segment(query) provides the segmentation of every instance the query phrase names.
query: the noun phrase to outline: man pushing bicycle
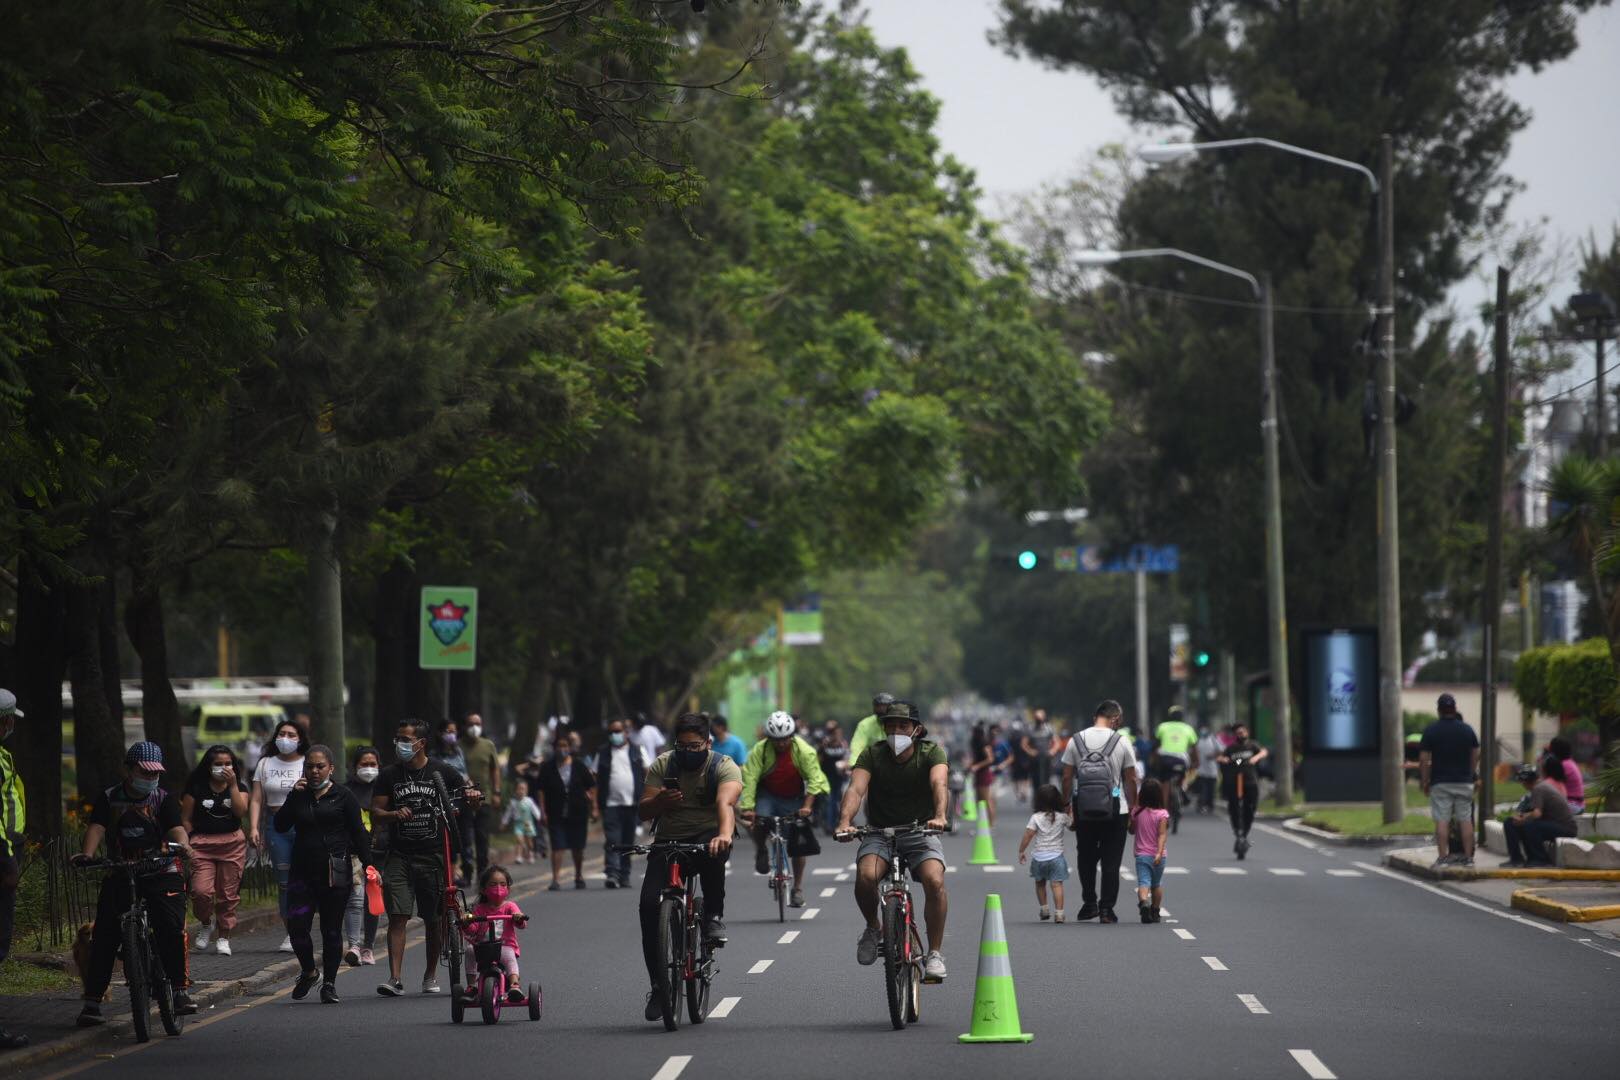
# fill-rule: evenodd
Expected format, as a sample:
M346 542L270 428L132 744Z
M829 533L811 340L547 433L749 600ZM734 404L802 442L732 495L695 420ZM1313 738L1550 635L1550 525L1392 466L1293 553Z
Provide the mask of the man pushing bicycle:
M949 767L944 749L927 738L915 704L895 702L881 719L885 740L868 746L853 764L834 838L844 842L854 839L851 822L865 799L868 827L893 828L924 820L929 829L946 829ZM947 969L941 953L948 909L943 849L937 835L906 835L897 837L865 836L859 848L855 896L867 924L857 944L857 962L865 966L875 963L881 939L878 905L879 891L893 849L905 858L912 876L924 886L928 950L924 965L924 980L933 984L945 981Z

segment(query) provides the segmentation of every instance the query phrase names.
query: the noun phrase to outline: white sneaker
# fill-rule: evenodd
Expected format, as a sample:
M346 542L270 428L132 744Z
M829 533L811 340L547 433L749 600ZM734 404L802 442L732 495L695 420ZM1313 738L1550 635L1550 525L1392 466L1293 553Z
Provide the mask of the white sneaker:
M283 941L277 951L290 953L295 951L291 942L290 935L285 936Z
M207 949L212 940L213 927L211 923L202 925L194 937L193 946L196 950L203 951Z
M931 983L940 983L946 980L946 965L940 952L932 951L927 954L924 964L924 981Z
M215 944L216 954L224 956L232 956L232 950L229 939L225 937L220 937Z

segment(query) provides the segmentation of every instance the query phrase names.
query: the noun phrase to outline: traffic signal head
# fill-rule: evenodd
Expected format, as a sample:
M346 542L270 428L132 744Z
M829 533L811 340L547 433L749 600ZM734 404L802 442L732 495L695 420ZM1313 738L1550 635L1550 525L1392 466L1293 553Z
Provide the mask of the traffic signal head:
M1206 651L1198 651L1194 657L1196 666L1201 667L1207 666L1210 662L1211 658L1211 654Z
M1027 571L1034 570L1038 564L1038 555L1032 550L1026 550L1020 552L1017 558L1017 562L1020 569Z

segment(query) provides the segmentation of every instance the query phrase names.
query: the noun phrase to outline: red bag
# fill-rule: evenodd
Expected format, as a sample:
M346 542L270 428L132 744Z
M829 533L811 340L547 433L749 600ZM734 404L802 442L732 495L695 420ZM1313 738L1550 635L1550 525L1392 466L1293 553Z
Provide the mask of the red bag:
M384 905L379 872L374 865L365 867L367 909L371 915L379 917L384 914Z

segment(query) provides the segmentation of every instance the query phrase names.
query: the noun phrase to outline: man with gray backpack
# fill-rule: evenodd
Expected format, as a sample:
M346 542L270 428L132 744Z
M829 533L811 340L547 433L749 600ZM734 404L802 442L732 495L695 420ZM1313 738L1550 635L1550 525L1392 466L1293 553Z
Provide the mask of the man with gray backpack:
M1092 726L1075 734L1063 753L1063 796L1072 809L1078 849L1077 867L1084 901L1075 917L1078 922L1098 917L1101 923L1118 923L1114 908L1119 892L1120 864L1126 840L1128 818L1136 803L1138 769L1131 742L1119 732L1123 711L1119 703L1109 698L1096 707ZM1099 860L1102 868L1102 886L1100 896L1096 885Z

